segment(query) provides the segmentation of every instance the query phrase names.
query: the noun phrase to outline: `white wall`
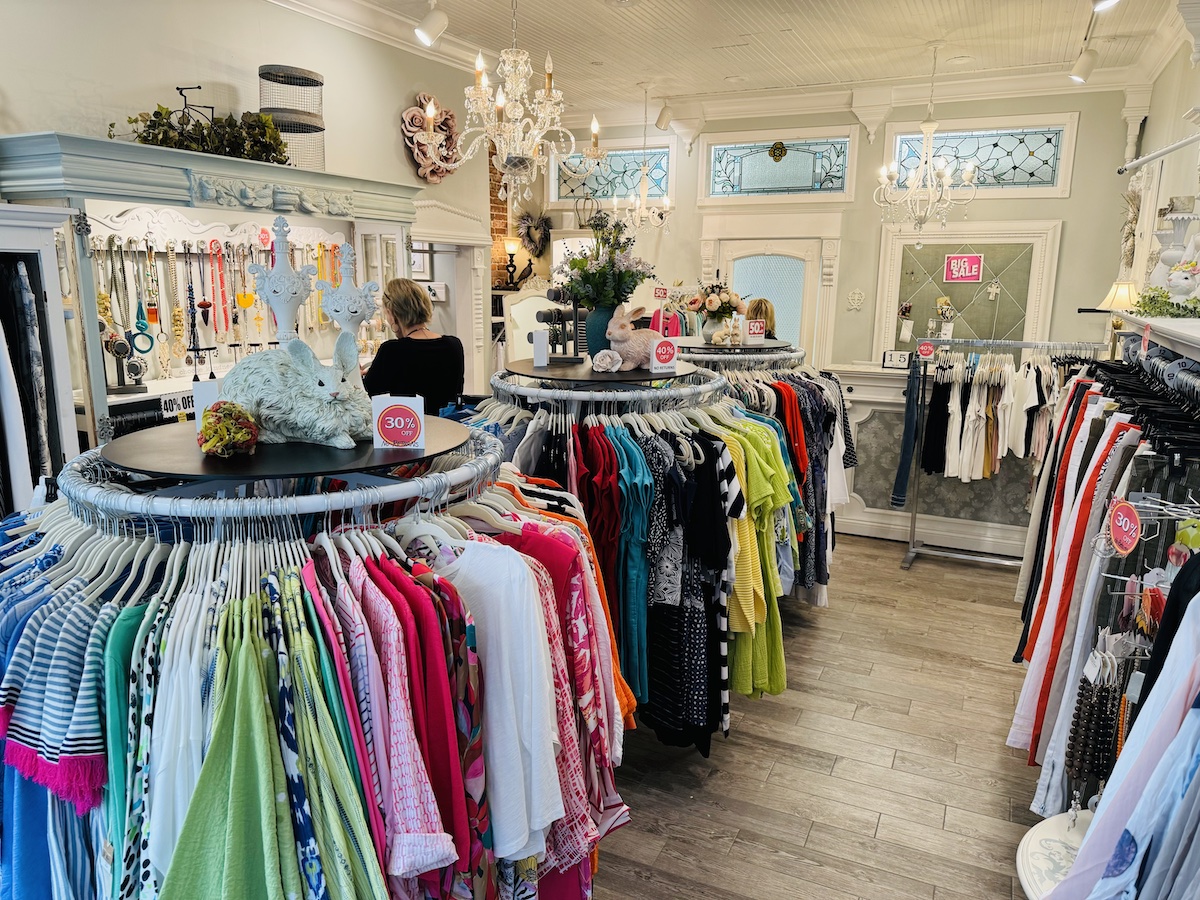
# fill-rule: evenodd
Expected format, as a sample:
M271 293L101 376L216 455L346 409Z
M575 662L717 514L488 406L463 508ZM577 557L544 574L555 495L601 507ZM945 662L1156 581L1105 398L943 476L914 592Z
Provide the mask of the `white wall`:
M114 120L126 132L125 117L161 104L175 107L180 101L174 87L201 84L204 90L192 94L193 102L216 106L218 113L259 109L257 68L260 64L279 63L316 70L325 76L326 167L329 172L421 186L398 129L402 111L414 104L417 91L432 91L442 103L461 111L469 74L260 0L206 0L202 3L182 3L175 0L124 0L120 3L85 3L78 0L40 0L5 3L3 22L9 39L0 60L0 134L50 130L100 136ZM440 185L428 186L424 195L487 216L487 181L484 161L477 157Z
M1005 116L1078 111L1079 117L1071 195L1063 199L1027 199L1014 191L1011 199L977 199L966 209L971 222L1060 218L1064 222L1050 335L1052 339L1099 340L1104 335L1102 317L1077 315L1075 309L1098 304L1117 275L1122 202L1120 195L1127 181L1114 172L1124 159L1125 123L1121 116L1123 93L1072 93L1065 78L1061 95L975 103L939 103L935 109L939 120L994 118L1001 125ZM850 125L860 128L856 169L856 195L853 203L793 205L792 214L837 210L843 214L832 358L833 363L878 362L870 359L881 236L880 211L872 200L878 168L893 158L893 148L885 146L886 123L880 126L873 144L850 111L819 116L800 116L708 122L703 133L764 131ZM667 284L679 279L690 285L699 278L702 217L696 206L700 166L704 163L698 144L690 157L679 142L673 163L677 167L670 234L657 231L638 240L637 252L655 264L658 277ZM919 122L925 115L922 107L895 108L888 121ZM605 139L641 139L641 126L605 129ZM845 296L857 288L867 297L862 311L848 312ZM734 215L759 216L760 209L750 208ZM830 235L779 234L780 238Z
M1186 122L1181 116L1191 108L1200 105L1200 70L1193 67L1190 61L1191 45L1184 43L1154 83L1149 114L1144 125L1140 150L1143 155L1160 149L1178 140L1197 133L1197 127ZM1156 207L1164 207L1171 196L1195 196L1199 189L1197 169L1200 160L1200 144L1177 151L1150 165L1149 168L1160 168Z

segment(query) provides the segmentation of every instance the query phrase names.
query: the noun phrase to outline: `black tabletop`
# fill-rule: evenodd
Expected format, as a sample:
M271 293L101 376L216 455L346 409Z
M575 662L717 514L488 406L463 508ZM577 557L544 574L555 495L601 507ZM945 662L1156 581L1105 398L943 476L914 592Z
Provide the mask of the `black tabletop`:
M594 372L590 363L534 367L532 359L510 361L505 367L508 373L537 379L568 382L597 383L640 383L662 380L692 374L697 370L695 365L682 361L677 362L674 374L652 373L647 369L637 369L620 372Z
M142 474L200 480L242 478L253 480L341 474L387 468L438 456L463 446L469 438L469 429L461 424L437 417L426 418L426 447L420 450L398 449L376 450L371 441L359 442L355 449L339 449L311 443L259 444L252 455L239 454L227 459L206 455L198 448L195 422L172 423L132 433L115 439L101 448L102 458L118 467Z

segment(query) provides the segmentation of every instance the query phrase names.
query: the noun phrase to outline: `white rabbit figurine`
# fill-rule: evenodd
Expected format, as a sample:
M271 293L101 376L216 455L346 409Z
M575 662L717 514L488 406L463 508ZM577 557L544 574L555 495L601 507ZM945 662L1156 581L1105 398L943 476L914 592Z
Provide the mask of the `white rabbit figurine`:
M636 368L648 368L653 352L654 345L663 335L651 329L634 329L633 322L645 313L645 307L638 307L627 313L623 305L616 308L607 329L606 336L612 347L620 356L622 361L618 371L629 371Z
M248 411L258 425L260 441L267 443L308 442L351 450L359 440L369 439L372 434L372 404L364 388L359 368L357 343L353 334L343 331L336 341L332 366L323 366L302 340L292 340L285 349L274 349L252 354L240 360L225 377L220 392L220 398L238 403Z

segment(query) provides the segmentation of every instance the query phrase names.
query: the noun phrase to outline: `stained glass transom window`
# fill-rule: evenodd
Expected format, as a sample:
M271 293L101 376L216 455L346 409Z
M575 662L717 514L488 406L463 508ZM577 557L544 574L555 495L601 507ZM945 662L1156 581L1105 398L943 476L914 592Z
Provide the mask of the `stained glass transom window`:
M821 193L845 193L849 138L819 139L713 145L710 149L710 195L715 197L734 196L761 196Z
M1051 187L1057 186L1064 128L1051 126L1039 128L980 130L934 133L934 156L956 163L955 171L959 173L967 162L976 166L976 183L982 188L1018 188ZM900 184L904 185L919 163L921 155L922 135L918 133L897 136L896 156L901 172Z
M568 174L558 167L558 199L571 200L584 195L585 189L594 198L603 200L615 197L623 199L640 193L641 168L643 161L643 150L609 150L607 157L583 179ZM648 166L649 198L662 198L668 194L670 160L668 148L649 148L644 157ZM567 158L566 165L576 171L582 171L584 160L579 153Z

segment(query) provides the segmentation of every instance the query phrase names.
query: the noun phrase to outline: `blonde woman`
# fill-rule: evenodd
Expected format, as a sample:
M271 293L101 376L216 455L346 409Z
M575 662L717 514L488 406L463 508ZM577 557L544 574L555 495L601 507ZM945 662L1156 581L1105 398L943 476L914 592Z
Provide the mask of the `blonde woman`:
M766 298L756 298L749 301L746 315L747 319L760 319L765 321L766 329L765 339L776 340L775 330L776 326L774 305Z
M388 282L382 297L383 317L398 338L383 343L364 378L364 385L369 395L420 396L424 398L426 415L437 415L440 409L459 398L464 388L464 349L457 337L435 333L429 326L434 311L427 292L411 279L394 279Z

